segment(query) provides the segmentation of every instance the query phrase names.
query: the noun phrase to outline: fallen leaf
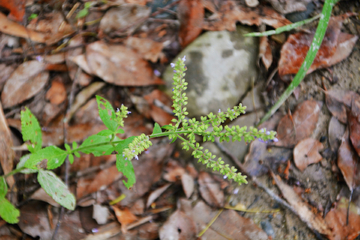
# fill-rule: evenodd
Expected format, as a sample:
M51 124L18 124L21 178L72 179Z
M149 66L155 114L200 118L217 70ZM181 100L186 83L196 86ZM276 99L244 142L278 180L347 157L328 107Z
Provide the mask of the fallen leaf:
M179 37L179 41L182 48L186 47L190 43L197 38L202 31L202 27L204 16L204 8L201 0L181 0L178 6L178 17L180 22Z
M170 216L160 229L159 232L159 236L161 240L170 239L180 239L178 240L195 239L196 237L196 229L195 224L192 218L185 214L183 211L177 210Z
M0 162L2 170L4 174L5 175L12 171L13 169L15 153L12 149L13 145L10 128L9 129L8 124L5 118L1 102L0 103L0 137L1 135L0 142ZM15 181L13 176L9 176L6 180L11 190L14 185Z
M168 183L168 184L163 185L165 186L160 187L157 189L151 192L149 196L146 204L146 208L149 208L152 203L164 192L168 189L171 184L172 183Z
M170 182L176 182L180 180L182 175L185 174L186 171L185 170L176 160L170 159L167 163L164 169L165 174L164 172L163 178L167 181Z
M306 223L309 228L315 230L321 234L328 236L332 235L329 227L321 216L312 212L310 206L299 197L292 188L282 181L280 177L271 172L272 176L281 192L284 197L296 212L297 216L304 222Z
M360 98L353 98L352 101L351 108L352 109L348 111L348 119L350 135L350 138L352 145L356 151L359 156L360 156Z
M347 210L349 202L345 197L342 197L337 204L337 206L329 211L326 216L325 220L328 225L332 230L332 239L356 239L360 233L360 215L358 214L360 209L353 203L351 201L349 211L349 216ZM348 225L346 220L348 215L349 220Z
M51 88L47 91L46 95L46 99L50 101L52 104L56 104L57 105L63 102L66 98L66 96L67 96L65 87L63 83L59 81L54 80L52 83Z
M322 157L319 153L319 151L323 150L324 148L323 144L317 140L315 139L309 138L305 138L307 139L302 140L295 146L293 156L294 154L294 160L295 164L299 170L304 171L307 166L314 163L321 161Z
M151 9L145 6L133 5L128 5L124 4L118 7L112 8L106 12L106 13L102 18L100 22L99 31L99 37L102 38L102 35L107 34L111 36L122 35L129 35L133 32L142 24L141 20L146 18L150 15Z
M46 202L55 207L60 207L60 204L56 202L53 198L48 195L43 188L39 188L38 190L33 193L30 197L30 199L44 201L42 202Z
M144 95L144 98L147 102L150 108L150 115L154 121L158 123L161 127L162 126L170 124L172 119L174 119L174 116L168 112L172 112L172 101L168 95L167 95L163 92L157 89L155 89L150 93L146 95ZM167 108L167 111L165 111L165 108Z
M213 240L224 239L232 239L251 240L255 239L260 240L264 240L269 239L266 233L254 223L251 219L245 218L241 216L233 210L223 210L220 214L216 219L209 227L202 236L201 239ZM202 201L198 201L194 207L189 214L191 214L197 227L197 232L199 233L207 227L208 223L215 219L216 216L219 212L219 210L213 210Z
M327 91L325 91L325 98L327 107L334 117L335 117L342 123L347 124L347 115L346 108L351 108L352 99L355 98L355 99L360 98L360 96L356 93L352 91L339 89L331 89Z
M30 30L19 24L8 19L4 14L0 12L0 32L14 36L20 37L28 39L29 38L33 41L41 43L45 43L46 39L47 39L46 34L41 33L31 30Z
M0 91L2 91L4 85L7 79L8 79L15 69L15 66L13 65L8 66L5 64L0 64Z
M186 173L183 173L181 177L182 186L185 194L187 198L191 198L190 197L194 191L195 183L194 185L194 180L190 174Z
M314 100L307 100L297 106L296 111L292 115L292 120L289 115L284 116L280 121L277 128L277 137L279 141L275 144L276 146L291 147L295 145L300 141L311 136L316 126L319 117L320 109L318 103Z
M49 76L49 72L45 71L45 64L37 61L29 61L22 64L12 73L10 77L6 82L1 97L2 102L4 108L8 108L18 104L32 97L37 93L44 87L48 80Z
M88 45L86 48L86 56L81 55L71 59L75 62L88 73L96 75L106 81L106 82L121 86L141 86L159 84L163 84L163 81L154 75L149 63L143 59L141 55L134 51L124 46L118 45L108 45L100 41Z
M271 8L263 5L259 5L254 9L237 5L235 1L229 0L225 1L220 1L221 6L219 8L218 12L214 14L215 16L210 17L203 25L203 29L213 31L223 31L221 30L235 31L236 27L237 20L243 24L251 25L255 25L259 26L263 23L270 26L276 28L290 24L291 22Z
M330 147L333 152L337 152L340 145L341 139L345 132L345 125L344 125L338 121L336 117L332 116L332 117L329 123L328 132L328 138Z
M319 50L311 66L307 72L307 75L317 69L329 67L341 61L349 56L358 38L359 37L340 32L343 20L352 15L353 14L344 14L330 19L328 27ZM311 33L301 32L291 35L281 49L281 55L278 66L279 66L279 75L282 76L289 74L296 74L300 68L310 47L315 31L313 29Z
M307 4L312 1L310 0L288 0L284 1L278 0L267 0L267 2L271 2L270 3L274 9L282 14L285 14L295 12L299 12L306 11L307 9Z
M261 37L260 38L259 53L259 57L262 61L266 69L268 70L271 65L273 60L272 51L268 41L268 38L265 36Z
M162 52L163 46L164 48L163 43L153 41L153 40L146 38L129 37L123 42L126 46L135 50L141 55L142 55L144 59L149 60L154 63L159 59L160 59L163 54Z
M202 197L208 204L214 207L219 207L219 208L224 206L224 199L225 201L224 193L221 189L220 187L220 183L216 181L215 180L209 173L205 172L200 172L198 181L199 183L199 190Z
M360 181L360 170L358 166L359 158L359 157L353 149L350 143L349 134L349 129L347 128L342 138L341 144L338 151L338 166L341 171L346 183L348 186L351 192L353 191L355 187L359 185Z
M113 209L115 213L117 220L120 222L121 226L122 233L126 233L127 231L127 225L136 221L137 219L137 217L127 208L125 208L121 209L116 206L112 206Z
M6 0L5 1L1 1L0 4L1 7L5 8L10 11L9 18L10 19L20 22L22 23L25 12L25 5L26 1L24 0L14 0L10 1Z

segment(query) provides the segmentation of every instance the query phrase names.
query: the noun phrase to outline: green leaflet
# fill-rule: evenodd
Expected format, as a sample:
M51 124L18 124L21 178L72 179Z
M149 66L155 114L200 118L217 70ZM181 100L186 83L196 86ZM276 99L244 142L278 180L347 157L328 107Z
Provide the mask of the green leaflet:
M97 104L98 102L99 115L106 127L114 133L116 132L118 125L117 121L116 120L116 115L114 110L111 104L105 99L99 96L96 96Z
M70 210L74 210L76 205L76 201L74 196L69 190L65 183L61 181L61 179L56 176L53 172L44 170L39 170L38 176L38 180L41 186L49 196L50 196L58 203L66 208Z
M136 183L136 178L134 169L131 160L125 160L124 156L123 157L122 153L116 155L116 166L118 170L118 171L123 173L126 178L127 176L128 181L123 180L124 185L129 189L131 187Z
M81 146L77 149L82 152L87 154L91 153L95 156L109 155L110 154L114 151L114 147L110 144L110 137L108 136L93 135L89 137L80 145ZM91 145L95 145L90 148L84 148L89 146ZM102 144L106 144L107 145L102 145Z
M21 169L19 168L25 167L25 164L29 158L30 158L31 154L27 154L21 157L19 162L16 167L16 169ZM34 173L35 173L39 170L35 169L25 169L20 172L22 173L27 174Z
M5 178L3 177L4 176L0 177L0 198L4 198L6 196L8 188L7 185Z
M20 214L19 210L6 199L3 197L1 198L0 199L0 215L5 221L9 223L14 224L19 222L18 218L20 215Z
M159 124L157 123L154 124L153 133L151 134L155 134L162 133L162 130Z
M24 109L26 110L21 111L21 130L24 142L25 141L29 140L31 143L31 145L28 145L28 148L31 153L33 153L41 149L42 145L42 134L40 126L38 121L28 108Z
M50 146L40 150L35 153L31 154L29 158L26 162L24 166L27 168L32 169L38 169L42 168L53 169L58 167L62 165L65 160L65 159L68 154L67 152L55 146Z

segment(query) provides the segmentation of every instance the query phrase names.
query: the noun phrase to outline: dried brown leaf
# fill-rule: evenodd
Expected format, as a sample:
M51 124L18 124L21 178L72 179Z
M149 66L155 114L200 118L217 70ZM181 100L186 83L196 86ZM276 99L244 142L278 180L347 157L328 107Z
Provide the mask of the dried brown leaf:
M268 39L266 36L262 36L264 37L260 37L259 53L259 57L262 61L266 69L268 70L272 63L273 59L271 48L269 44Z
M165 184L164 186L160 187L157 189L151 192L149 196L146 204L146 208L148 208L158 197L170 187L171 183L167 183L169 184Z
M181 180L183 189L187 198L191 198L190 197L194 191L195 183L194 185L194 180L190 174L186 173L184 173L183 175L182 173Z
M277 137L279 140L275 145L279 146L288 147L292 147L302 140L311 136L316 126L319 117L320 109L318 103L314 100L307 100L302 103L297 107L295 112L293 113L292 118L288 115L284 116L280 121L277 128Z
M330 121L329 123L328 132L329 143L330 147L333 152L337 152L338 148L339 148L341 139L344 134L345 130L345 125L344 125L338 121L336 117L333 116Z
M199 180L198 178L199 186L199 190L201 195L206 202L210 205L216 207L223 207L224 205L224 199L225 201L224 193L221 189L220 187L220 183L215 180L209 173L205 172L201 172L199 175Z
M127 231L127 225L128 225L134 222L138 219L128 208L125 208L121 209L116 206L114 206L112 207L115 213L117 219L121 224L121 229L123 233L126 233Z
M10 77L6 82L1 97L2 102L4 108L8 108L18 104L32 97L37 93L44 87L48 80L49 76L49 72L44 71L46 67L45 64L37 61L29 61L22 64L12 73Z
M195 239L196 235L196 229L195 224L192 218L185 214L183 211L177 210L172 214L160 229L159 232L160 239L177 239L182 240L191 239Z
M317 140L312 138L308 138L301 141L295 146L293 156L294 154L294 160L296 167L302 171L304 171L307 166L314 163L321 161L322 157L319 153L319 151L323 150L324 148L323 144Z
M327 107L334 117L335 117L342 123L346 124L347 122L347 115L346 108L351 108L351 103L353 98L360 98L360 96L356 93L352 91L339 89L331 89L327 91L325 91L326 103Z
M146 38L129 37L123 42L126 46L135 50L141 55L142 55L144 59L149 60L155 63L159 59L160 59L162 55L163 43L153 41L153 40Z
M274 0L268 0L266 1L270 2L274 9L282 14L292 13L293 12L297 12L306 11L307 7L307 4L312 0L288 0L284 1Z
M360 156L360 97L352 99L351 110L348 111L348 119L350 134L350 138L352 145L356 151L359 156Z
M59 104L63 102L66 98L66 96L67 96L65 87L63 83L58 81L52 81L52 83L51 87L46 94L46 99L50 101L53 104Z

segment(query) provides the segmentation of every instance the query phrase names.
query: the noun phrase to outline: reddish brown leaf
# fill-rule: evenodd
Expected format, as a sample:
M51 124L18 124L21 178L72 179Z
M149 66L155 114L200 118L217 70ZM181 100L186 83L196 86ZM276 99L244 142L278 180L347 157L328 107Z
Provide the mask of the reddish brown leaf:
M159 42L156 42L150 39L146 38L128 37L124 42L126 46L135 50L141 55L142 55L144 59L149 60L154 63L159 59L161 58L162 54L163 44Z
M275 181L283 196L296 212L299 217L308 225L308 227L315 230L321 234L328 236L332 235L329 227L321 216L312 212L310 206L299 197L292 188L282 181L280 177L272 173L273 178Z
M183 212L184 211L177 210L172 214L160 229L159 231L160 239L180 239L178 240L195 239L196 237L196 228L193 219Z
M329 110L332 114L335 117L342 123L346 124L347 122L347 117L346 108L351 108L351 103L353 98L360 98L360 96L356 93L352 91L346 90L336 89L332 89L325 92L326 100L326 104Z
M206 202L210 205L216 207L223 207L224 205L224 194L220 187L220 183L215 180L209 173L205 172L201 172L199 175L199 180L198 178L199 186L199 190L201 195Z
M121 209L115 206L112 207L115 212L116 217L117 219L121 224L121 229L123 233L126 233L127 231L127 225L136 221L137 219L137 217L127 208Z
M273 58L271 48L268 42L268 39L265 35L264 37L260 37L259 55L259 57L262 61L264 65L268 70L271 65L273 60Z
M66 98L66 91L65 87L63 83L58 81L52 81L52 85L51 87L46 94L46 99L47 99L53 104L59 104L63 102Z
M326 216L325 219L328 225L332 230L332 239L342 239L353 240L357 238L360 233L360 221L359 208L354 205L356 204L350 203L350 209L348 218L349 220L349 224L347 224L347 217L348 199L342 197L336 207L330 210Z
M352 104L351 109L348 113L348 118L350 134L350 138L352 145L355 149L358 155L360 156L360 98L353 98L352 100Z
M350 143L349 134L349 129L347 128L344 135L343 135L341 144L338 151L338 166L342 173L346 183L351 191L353 191L355 187L359 185L360 181L360 170L358 166L359 158L359 157L353 149Z
M343 33L340 32L343 20L353 14L345 14L343 15L331 18L323 41L313 63L306 74L308 74L317 69L328 67L346 58L351 53L352 49L356 42L357 37L352 35L346 34L342 36ZM312 33L300 32L289 36L288 41L282 46L281 55L279 63L279 75L281 76L289 74L296 74L300 68L310 47L314 33L314 29Z
M10 11L9 18L10 19L20 22L22 23L25 12L25 5L26 1L24 0L1 0L0 2L0 6L5 8Z
M175 117L168 112L173 110L172 109L172 100L163 92L157 89L156 89L150 93L144 96L145 101L146 100L150 107L150 114L153 120L158 123L162 126L169 124L170 124L172 119ZM165 111L165 108L169 109L167 110L169 111Z
M37 61L29 61L22 64L12 73L10 77L6 82L1 97L2 102L4 108L8 108L18 104L32 97L37 93L44 87L48 80L49 76L49 72L45 71L45 64Z
M313 163L317 163L317 162L321 161L322 157L319 153L319 151L323 150L324 147L322 143L317 140L310 138L308 138L301 141L295 146L293 156L294 154L294 160L296 167L302 171L304 171L307 166Z
M331 149L333 152L337 152L338 149L340 145L341 138L343 137L345 130L345 126L341 123L333 116L330 121L328 129L329 144Z
M190 43L198 37L202 30L202 26L204 17L204 8L201 0L181 0L178 6L178 11L180 24L179 35L179 39L180 45L184 48Z
M164 170L165 172L163 176L164 179L170 182L175 182L180 180L182 175L185 173L185 169L178 163L178 161L170 159L167 163Z
M292 118L288 115L284 116L280 121L277 128L277 137L279 140L276 144L277 146L292 147L302 140L311 136L316 126L320 112L320 108L318 104L315 100L307 100L300 104L297 108L295 112L293 113Z
M225 1L220 2L221 5L217 13L214 14L211 19L203 23L203 29L213 31L220 31L222 30L235 31L236 27L237 20L243 24L252 25L256 25L258 26L263 23L271 26L275 28L291 24L291 22L271 8L263 5L259 5L254 9L236 5L235 1L229 0Z

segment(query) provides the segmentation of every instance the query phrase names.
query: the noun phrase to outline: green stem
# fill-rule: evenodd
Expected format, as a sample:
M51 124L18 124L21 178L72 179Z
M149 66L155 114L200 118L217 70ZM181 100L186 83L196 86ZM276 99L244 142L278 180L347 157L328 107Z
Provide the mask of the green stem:
M307 71L311 66L314 60L319 49L326 31L331 14L333 6L336 0L325 0L322 12L318 26L311 45L309 50L306 56L304 61L295 77L291 83L276 103L266 114L261 120L257 126L258 126L270 118L278 109L292 93L294 90L300 83L306 75Z
M18 169L15 169L12 171L8 173L3 177L6 178L15 174L22 171L23 170L27 168L24 167L22 167Z

